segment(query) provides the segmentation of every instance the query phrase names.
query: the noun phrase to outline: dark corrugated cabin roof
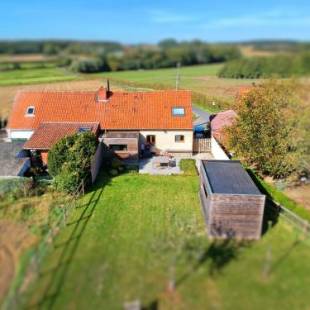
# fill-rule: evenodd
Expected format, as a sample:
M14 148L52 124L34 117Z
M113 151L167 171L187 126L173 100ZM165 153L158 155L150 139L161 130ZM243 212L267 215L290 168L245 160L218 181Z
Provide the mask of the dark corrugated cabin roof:
M251 178L241 165L240 161L224 160L203 160L202 163L208 179L211 189L212 193L231 194L241 194L262 195L258 189Z

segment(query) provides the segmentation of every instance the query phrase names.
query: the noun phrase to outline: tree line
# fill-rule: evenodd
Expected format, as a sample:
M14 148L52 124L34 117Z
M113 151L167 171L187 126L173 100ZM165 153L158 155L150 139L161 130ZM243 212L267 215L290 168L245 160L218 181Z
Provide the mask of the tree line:
M310 51L305 51L292 55L282 55L266 57L262 57L244 58L236 60L226 63L219 73L219 77L226 78L248 78L252 79L257 78L266 78L274 76L281 77L288 77L296 75L306 75L310 74Z
M63 66L67 66L74 71L84 73L88 73L108 71L151 69L175 67L178 63L184 66L190 65L214 63L223 62L240 58L241 53L238 47L230 44L209 44L199 40L178 42L172 39L168 39L162 41L155 45L131 45L127 46L114 42L85 42L63 41L19 41L15 42L5 41L0 42L0 53L17 54L23 54L38 53L58 57L57 65Z

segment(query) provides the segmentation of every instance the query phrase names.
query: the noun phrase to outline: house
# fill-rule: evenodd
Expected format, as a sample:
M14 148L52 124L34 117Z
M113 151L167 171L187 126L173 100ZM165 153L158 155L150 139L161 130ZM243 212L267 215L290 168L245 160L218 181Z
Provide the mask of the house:
M108 88L102 87L95 91L79 92L29 91L19 92L15 99L7 127L8 138L12 141L17 140L28 140L25 144L25 149L41 153L43 162L47 162L47 153L51 146L64 136L85 130L90 130L96 133L99 139L103 142L121 158L138 157L141 143L152 145L154 152L186 153L191 155L193 143L192 116L191 91L181 90L170 90L146 92L132 92L112 91Z
M262 195L248 174L243 168L239 161L229 160L203 160L200 169L200 199L207 227L209 237L216 238L259 239L261 235L265 202L265 195Z

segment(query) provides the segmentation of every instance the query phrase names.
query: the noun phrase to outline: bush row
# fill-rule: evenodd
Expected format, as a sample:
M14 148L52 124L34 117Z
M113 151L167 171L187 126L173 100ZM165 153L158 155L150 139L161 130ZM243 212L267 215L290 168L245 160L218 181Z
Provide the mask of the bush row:
M239 59L226 63L220 71L218 76L224 78L247 78L251 79L258 78L266 78L274 76L283 77L287 77L295 75L305 75L310 74L310 52L305 52L294 56L283 55L279 56L267 57L259 57Z

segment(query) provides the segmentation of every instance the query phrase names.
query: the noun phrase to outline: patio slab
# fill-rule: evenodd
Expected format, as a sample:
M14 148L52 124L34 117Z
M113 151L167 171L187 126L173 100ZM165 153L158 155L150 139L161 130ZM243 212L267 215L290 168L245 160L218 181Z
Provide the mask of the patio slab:
M146 159L140 159L139 162L139 173L143 174L164 175L178 174L182 174L183 172L180 168L179 164L181 159L194 159L198 170L199 172L201 161L201 160L205 160L214 159L214 158L211 153L199 153L201 154L197 154L185 156L184 155L180 156L175 156L176 162L176 167L168 167L158 168L154 167L153 162L155 157L150 158Z
M165 175L180 174L184 173L182 172L179 166L181 158L176 158L176 166L174 167L155 167L154 164L154 159L157 157L154 157L146 159L141 159L139 162L139 173L142 174L161 175Z

